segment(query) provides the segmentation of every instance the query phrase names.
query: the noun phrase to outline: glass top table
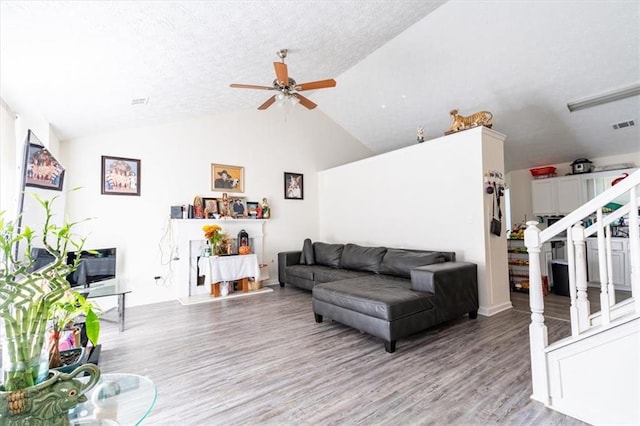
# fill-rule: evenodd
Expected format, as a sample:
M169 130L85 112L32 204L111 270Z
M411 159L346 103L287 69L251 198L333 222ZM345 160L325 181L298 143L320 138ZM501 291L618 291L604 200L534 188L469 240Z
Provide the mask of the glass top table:
M87 395L87 401L70 410L69 417L72 426L89 425L141 425L155 405L157 396L157 387L149 378L135 374L115 373L106 373L101 375L98 383ZM89 379L86 377L79 380Z
M125 300L126 294L131 293L131 289L127 286L120 283L118 279L113 279L102 282L96 283L84 288L73 288L83 295L88 299L112 296L117 296L117 307L118 315L119 331L124 331L125 319ZM105 321L110 322L108 319L102 318L100 319Z

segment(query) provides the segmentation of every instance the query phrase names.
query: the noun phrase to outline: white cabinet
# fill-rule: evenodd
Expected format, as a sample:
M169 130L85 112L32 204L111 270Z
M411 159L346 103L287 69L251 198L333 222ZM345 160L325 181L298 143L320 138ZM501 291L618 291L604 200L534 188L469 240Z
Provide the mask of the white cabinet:
M571 212L579 207L587 201L586 187L583 184L582 176L575 175L573 176L568 176L555 178L557 186L557 202L558 214L566 214Z
M584 184L582 176L578 175L560 177L534 180L531 183L533 213L538 216L555 215L562 215L567 214L579 207L587 201L587 190Z
M616 290L624 290L631 291L630 266L628 240L624 238L612 238L611 244L612 276L614 286ZM600 284L599 267L599 254L597 238L587 238L587 257L588 279L590 283Z
M639 169L635 168L630 168L628 169L616 170L592 173L583 175L584 185L587 192L588 199L591 199L595 197L611 187L612 182L617 179L624 176L625 173L629 175ZM622 196L618 199L613 200L614 203L625 204L629 202L629 197L628 193Z
M544 179L533 180L531 183L533 213L540 216L551 215L557 215L557 184L554 178L548 178Z

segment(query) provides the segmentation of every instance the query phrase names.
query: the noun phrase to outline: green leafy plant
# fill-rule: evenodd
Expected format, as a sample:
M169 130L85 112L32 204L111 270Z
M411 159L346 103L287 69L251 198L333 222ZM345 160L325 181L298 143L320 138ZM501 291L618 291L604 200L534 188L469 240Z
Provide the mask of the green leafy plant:
M5 220L4 212L0 212L0 316L4 333L3 354L4 390L11 391L33 386L43 376L38 361L41 356L46 340L47 323L53 306L71 289L66 277L78 267L79 259L72 265L66 263L67 252L71 250L81 250L85 240L72 234L72 228L80 222L70 223L66 219L62 225L53 224L52 204L58 197L48 200L44 200L34 194L35 199L45 212L44 224L35 231L27 226L20 229L15 222ZM41 244L52 257L52 261L38 270L34 270L35 260L30 253L35 243ZM25 246L24 256L20 256L17 249L18 244Z
M95 346L97 345L100 332L100 325L99 316L102 312L99 308L89 301L80 293L74 290L69 290L64 297L53 304L50 311L49 321L51 329L51 340L49 350L49 368L55 368L62 365L59 348L60 338L64 330L72 329L77 318L82 315L85 317L84 325L88 340Z

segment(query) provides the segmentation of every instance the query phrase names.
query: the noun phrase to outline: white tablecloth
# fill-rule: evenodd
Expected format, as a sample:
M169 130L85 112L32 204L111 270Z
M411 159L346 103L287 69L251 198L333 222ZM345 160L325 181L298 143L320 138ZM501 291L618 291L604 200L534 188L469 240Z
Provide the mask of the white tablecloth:
M259 265L257 255L253 254L247 255L223 256L202 257L199 259L198 264L200 275L205 275L205 284L211 284L226 281L233 281L248 277L256 279L259 275Z

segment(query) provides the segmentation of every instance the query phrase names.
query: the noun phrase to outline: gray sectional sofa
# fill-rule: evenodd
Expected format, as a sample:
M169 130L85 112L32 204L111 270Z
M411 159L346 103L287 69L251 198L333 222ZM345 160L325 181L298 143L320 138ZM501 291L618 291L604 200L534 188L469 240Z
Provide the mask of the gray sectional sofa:
M312 304L316 322L321 322L326 317L382 339L387 352L395 352L396 340L449 320L468 314L471 319L476 318L478 308L477 265L467 262L455 262L455 252L400 249L381 247L366 247L354 244L331 244L306 240L302 250L278 253L280 286L291 285L312 291Z

